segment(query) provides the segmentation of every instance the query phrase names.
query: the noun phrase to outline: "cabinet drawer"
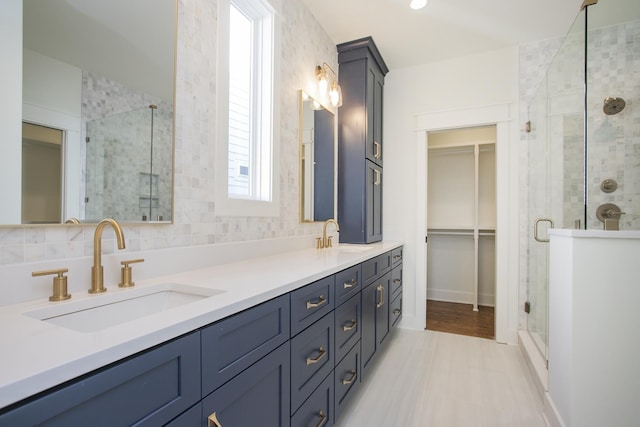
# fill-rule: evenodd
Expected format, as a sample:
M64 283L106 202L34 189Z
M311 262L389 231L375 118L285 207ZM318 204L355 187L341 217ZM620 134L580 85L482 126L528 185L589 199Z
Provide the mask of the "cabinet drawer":
M338 307L354 295L361 291L361 265L357 265L340 272L335 275L335 306Z
M78 426L82 425L101 426L155 426L165 424L188 409L200 400L200 334L195 332L138 355L93 374L88 375L0 416L0 426L28 426L44 424L48 426Z
M291 427L300 427L319 426L326 427L333 426L334 414L334 385L333 376L329 375L302 405L294 415L291 420Z
M393 268L391 275L391 299L395 298L402 290L403 268L402 263Z
M361 270L363 284L363 288L374 281L378 276L378 258L374 256L374 258L364 261L361 265L362 272Z
M333 313L330 313L295 337L291 341L291 409L293 414L312 392L334 368L334 352L333 348L334 338L334 322Z
M398 247L400 248L393 249L391 254L392 258L392 262L394 266L401 262L403 258L403 247Z
M346 404L355 393L360 384L360 346L356 343L341 362L335 368L335 384L334 388L335 398L335 408L336 422Z
M389 317L390 315L390 321L391 327L395 327L401 319L402 315L402 291L394 299L392 303L391 302Z
M314 322L333 310L334 306L334 275L328 277L312 283L291 293L291 336L294 336L303 330Z
M206 395L213 391L289 339L289 295L284 295L220 321L202 330L202 396Z
M201 426L207 426L209 420L216 419L219 425L230 426L288 427L290 422L289 355L290 348L289 343L285 343L202 400L202 413Z
M356 342L360 340L361 304L360 293L353 296L350 300L335 310L335 345L336 361L340 361L347 353Z
M392 251L389 251L377 257L378 267L378 276L379 276L386 273L387 272L391 269L392 261Z
M181 427L198 426L201 424L202 412L202 406L200 401L199 403L195 405L167 424L163 427Z

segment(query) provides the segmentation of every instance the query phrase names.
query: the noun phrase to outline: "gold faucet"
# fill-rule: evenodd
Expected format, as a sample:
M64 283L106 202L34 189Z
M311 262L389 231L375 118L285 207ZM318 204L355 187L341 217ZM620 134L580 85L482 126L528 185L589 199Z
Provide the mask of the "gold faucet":
M125 241L123 232L121 227L114 219L106 218L101 221L97 225L94 236L94 260L91 272L91 288L89 289L89 293L101 293L106 291L103 282L103 267L101 264L101 242L103 229L108 225L112 226L115 232L118 248L121 250L125 248Z
M338 232L340 231L338 222L334 219L329 219L325 221L323 228L323 234L322 239L318 238L317 247L319 249L332 247L332 241L331 237L327 238L326 232L328 224L332 223L335 224L336 230Z

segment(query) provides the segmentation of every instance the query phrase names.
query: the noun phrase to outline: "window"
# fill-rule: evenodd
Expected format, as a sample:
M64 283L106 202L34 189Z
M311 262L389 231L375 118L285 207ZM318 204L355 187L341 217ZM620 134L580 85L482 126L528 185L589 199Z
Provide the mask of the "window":
M238 0L232 0L229 9L229 81L228 118L228 197L256 200L271 201L272 132L273 74L272 69L273 35L272 14L268 8L256 1L251 2Z

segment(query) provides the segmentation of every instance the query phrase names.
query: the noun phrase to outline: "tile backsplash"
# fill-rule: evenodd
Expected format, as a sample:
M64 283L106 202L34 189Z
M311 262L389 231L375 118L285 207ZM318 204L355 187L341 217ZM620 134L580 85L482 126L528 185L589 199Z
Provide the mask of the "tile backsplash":
M298 90L309 87L314 78L314 66L326 62L335 68L338 63L335 45L301 0L287 0L281 10L282 28L281 69L280 174L279 181L281 206L279 217L225 217L216 215L215 200L215 153L216 123L215 119L217 51L217 0L179 0L178 21L174 179L174 224L125 225L126 251L136 251L317 234L320 224L299 224L298 199L298 133L299 119ZM13 226L0 228L0 265L8 265L79 257L91 255L94 226ZM113 253L115 247L113 233L107 228L103 245L103 253Z

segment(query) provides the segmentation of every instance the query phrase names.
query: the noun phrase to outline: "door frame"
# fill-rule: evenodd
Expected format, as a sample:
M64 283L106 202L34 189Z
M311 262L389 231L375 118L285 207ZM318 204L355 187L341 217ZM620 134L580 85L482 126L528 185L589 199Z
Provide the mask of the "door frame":
M427 188L428 132L489 125L496 125L496 293L495 310L496 342L517 344L518 312L518 272L519 260L517 191L518 185L517 164L518 149L510 149L510 104L498 104L457 110L430 112L416 115L417 168L416 199L417 206L416 219L416 299L417 315L424 319L426 328L427 265L425 237L427 233Z

